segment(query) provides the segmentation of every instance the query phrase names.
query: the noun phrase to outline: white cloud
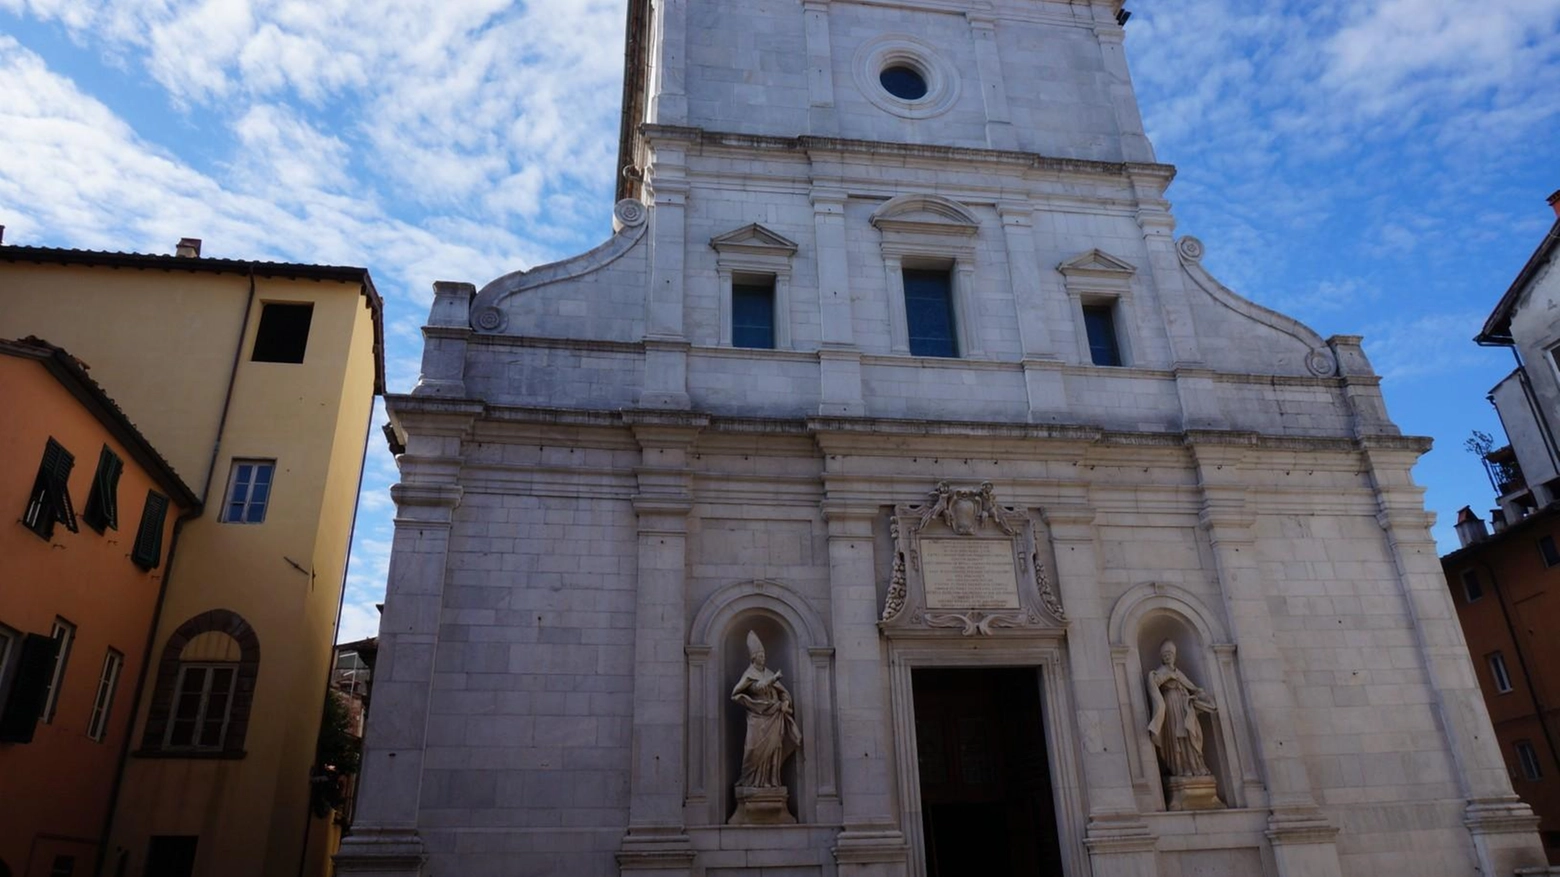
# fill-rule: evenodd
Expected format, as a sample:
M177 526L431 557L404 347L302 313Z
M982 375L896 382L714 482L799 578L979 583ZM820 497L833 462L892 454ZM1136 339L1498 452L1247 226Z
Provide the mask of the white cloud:
M337 637L337 642L350 642L378 635L380 618L379 613L372 602L346 602L342 607Z
M1486 366L1489 360L1487 352L1473 344L1471 339L1486 318L1488 312L1468 310L1448 313L1430 313L1396 319L1376 325L1365 334L1364 348L1376 372L1386 381L1399 382L1427 379L1461 370Z

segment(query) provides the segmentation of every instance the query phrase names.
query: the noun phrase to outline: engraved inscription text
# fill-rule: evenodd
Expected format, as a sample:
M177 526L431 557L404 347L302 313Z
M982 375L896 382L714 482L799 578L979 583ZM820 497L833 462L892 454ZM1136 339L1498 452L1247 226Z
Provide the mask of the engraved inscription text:
M921 539L920 546L926 603L929 609L1020 609L1013 543L1004 539L940 539Z

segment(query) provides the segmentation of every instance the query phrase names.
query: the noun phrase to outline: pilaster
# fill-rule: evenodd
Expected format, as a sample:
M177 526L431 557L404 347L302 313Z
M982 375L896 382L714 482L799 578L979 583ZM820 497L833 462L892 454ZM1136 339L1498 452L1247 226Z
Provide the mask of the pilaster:
M1424 509L1423 490L1412 482L1411 468L1428 446L1427 440L1380 437L1361 440L1362 454L1378 504L1377 517L1405 599L1446 742L1467 800L1464 821L1473 837L1478 870L1483 874L1507 874L1518 868L1544 865L1546 860L1537 832L1537 816L1513 791L1475 674L1430 529L1436 517Z
M828 12L829 0L803 0L803 7L807 60L807 71L809 98L809 128L813 136L835 136L839 132L834 100L832 48Z
M650 284L647 296L645 366L639 407L649 409L687 409L690 403L687 391L687 356L689 347L684 334L684 296L687 183L686 174L686 144L669 137L655 140L651 168L647 176L646 198L650 206ZM682 0L674 0L673 5L681 6Z
M1127 758L1127 743L1122 733L1108 627L1108 608L1099 596L1100 556L1093 509L1085 505L1057 505L1045 507L1055 555L1057 585L1068 614L1067 657L1076 716L1047 716L1047 721L1074 721L1078 727L1084 787L1088 790L1088 817L1084 839L1095 877L1158 877L1154 836L1138 813Z
M692 508L692 474L688 466L691 449L704 422L702 418L670 417L649 412L628 412L624 414L642 451L637 490L633 502L638 528L635 633L635 667L631 753L629 826L617 856L624 875L646 872L692 874L695 854L684 824L685 734L684 720L687 713L685 647L687 640L686 581L688 516Z
M652 31L658 37L653 44L650 65L654 78L646 122L663 125L682 125L687 123L688 111L686 90L687 24L687 0L660 0L653 6L657 20Z
M1011 122L1000 58L995 33L995 19L987 11L973 12L965 13L971 29L985 110L987 139L989 148L1007 150L1017 148L1017 137Z
M1111 96L1119 133L1123 160L1133 162L1154 162L1155 158L1151 143L1146 136L1124 51L1125 33L1124 28L1112 22L1101 22L1096 24L1094 31L1098 40L1106 73L1111 79Z
M397 508L384 611L381 619L374 705L366 730L355 825L335 858L338 871L370 877L413 877L420 874L426 855L417 829L427 724L453 517L462 497L459 479L462 446L482 408L479 404L446 402L420 403L407 396L387 400L396 427L405 434L406 451L397 459L402 481L390 489Z
M888 701L889 681L884 653L877 627L878 611L873 526L878 510L870 505L825 499L822 511L827 522L831 588L831 608L837 680L839 747L841 755L840 790L844 824L834 852L840 877L886 877L906 874L907 853L906 842L897 820L897 794L889 733L892 712Z
M1249 467L1256 465L1253 443L1248 436L1190 432L1187 441L1197 465L1201 498L1199 521L1214 554L1215 568L1236 647L1240 650L1244 698L1254 730L1256 754L1266 780L1270 810L1267 833L1280 877L1322 877L1342 874L1335 841L1338 829L1327 820L1316 801L1297 730L1301 725L1301 710L1288 680L1283 653L1279 652L1257 554L1253 512L1248 503Z
M467 394L464 379L467 345L472 333L470 307L476 292L474 284L442 281L433 283L434 301L427 326L423 326L424 346L421 371L412 395L465 398Z

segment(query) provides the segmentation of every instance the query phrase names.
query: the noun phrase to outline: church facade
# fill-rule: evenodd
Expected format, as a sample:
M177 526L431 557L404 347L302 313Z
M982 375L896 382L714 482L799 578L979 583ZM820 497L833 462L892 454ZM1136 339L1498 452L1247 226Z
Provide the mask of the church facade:
M1175 234L1166 192L1175 170L1154 160L1127 72L1120 0L631 0L619 193L610 239L586 254L485 283L436 283L419 385L387 400L400 470L395 537L356 823L337 860L343 874L766 877L1509 875L1544 873L1535 818L1513 793L1442 577L1412 465L1430 444L1394 427L1358 337L1318 334L1225 288L1202 267L1203 244Z

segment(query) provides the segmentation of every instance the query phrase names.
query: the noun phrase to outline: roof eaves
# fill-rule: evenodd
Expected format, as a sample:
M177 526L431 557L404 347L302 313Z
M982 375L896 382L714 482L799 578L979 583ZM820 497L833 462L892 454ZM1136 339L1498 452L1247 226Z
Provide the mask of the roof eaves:
M1478 344L1490 346L1510 346L1515 343L1510 331L1510 321L1513 313L1522 296L1560 243L1560 219L1557 220L1500 300L1478 334L1472 339Z
M116 403L87 373L80 361L63 349L35 337L12 341L0 339L0 354L32 359L38 362L94 415L157 482L171 493L183 508L199 513L203 506L200 497L190 488Z

